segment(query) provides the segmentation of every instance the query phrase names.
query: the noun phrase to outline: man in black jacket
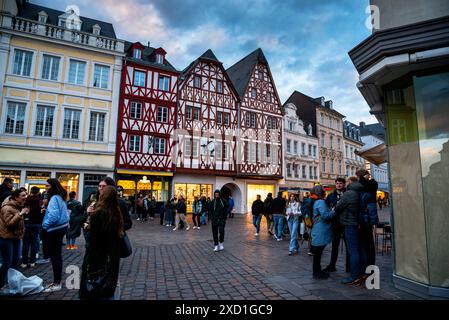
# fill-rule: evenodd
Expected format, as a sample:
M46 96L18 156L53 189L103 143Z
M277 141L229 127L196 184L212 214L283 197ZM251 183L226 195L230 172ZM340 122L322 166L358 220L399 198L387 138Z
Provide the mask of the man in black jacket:
M261 195L257 195L257 199L253 202L252 206L253 224L256 228L256 231L255 236L259 236L260 226L261 220L264 210L264 204L261 200Z
M274 226L275 234L274 236L277 241L282 241L283 222L285 214L286 204L286 199L283 198L282 193L283 192L278 192L278 197L273 200L272 207L273 216L274 222Z
M13 186L13 179L6 177L8 178L5 178L0 186L0 206L6 198L12 194Z
M185 201L185 200L181 194L176 205L175 227L172 231L176 231L178 228L180 220L183 222L186 231L187 231L191 228L190 227L186 220L187 207Z
M332 244L331 259L329 265L322 271L327 272L336 272L336 264L338 257L338 252L341 239L343 237L344 229L340 222L340 217L337 211L332 220L332 230L334 235ZM331 209L335 208L335 207L345 191L346 181L344 178L337 178L335 181L335 187L334 191L327 196L326 202ZM349 272L349 255L346 249L346 272ZM345 246L346 247L346 240L344 240Z
M209 213L212 224L212 230L215 248L214 246L214 252L225 250L223 245L224 241L225 226L227 217L228 209L228 203L225 199L221 197L221 192L217 189L214 193L214 198L211 202L209 208Z
M266 198L264 201L264 214L266 219L267 229L269 235L273 235L273 226L274 228L273 215L272 206L273 200L272 193L268 193Z

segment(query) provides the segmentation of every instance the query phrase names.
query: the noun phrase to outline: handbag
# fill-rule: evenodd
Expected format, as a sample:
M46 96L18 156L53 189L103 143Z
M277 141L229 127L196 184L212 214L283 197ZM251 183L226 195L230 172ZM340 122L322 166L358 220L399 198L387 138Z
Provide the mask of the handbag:
M114 279L111 267L109 263L106 263L102 268L94 272L90 272L88 270L80 291L80 299L98 299L110 297L114 295L116 285Z
M125 232L123 237L121 238L120 243L120 258L125 258L129 257L132 253L132 247L129 238Z

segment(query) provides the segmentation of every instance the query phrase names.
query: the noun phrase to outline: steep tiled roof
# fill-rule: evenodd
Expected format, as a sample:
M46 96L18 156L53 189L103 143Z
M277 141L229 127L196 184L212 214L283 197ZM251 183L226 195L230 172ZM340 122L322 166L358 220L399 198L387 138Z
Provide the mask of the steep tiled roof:
M134 43L126 41L125 40L125 44L126 60L131 61L149 66L173 72L180 72L176 68L171 65L167 59L164 59L164 64L157 63L155 55L152 53L157 49L149 46L143 46L144 48L142 52L142 58L140 59L134 58L131 48Z

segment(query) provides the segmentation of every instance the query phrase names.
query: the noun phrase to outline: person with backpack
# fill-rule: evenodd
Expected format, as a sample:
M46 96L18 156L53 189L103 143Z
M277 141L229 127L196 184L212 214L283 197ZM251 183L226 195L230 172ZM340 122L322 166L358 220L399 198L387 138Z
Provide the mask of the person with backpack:
M331 258L329 264L323 271L326 272L336 272L336 264L338 257L338 253L341 240L343 238L346 250L346 272L349 272L349 255L347 249L346 241L343 235L344 233L344 228L340 222L340 215L336 211L334 217L332 220L333 238L332 245ZM333 192L329 194L326 198L326 202L331 209L334 209L336 205L341 198L343 194L346 190L346 180L343 178L337 178L335 181L335 188Z
M193 229L197 229L199 230L201 225L200 218L202 210L202 204L197 195L194 197L194 201L192 205L192 219L194 224Z
M278 193L277 197L273 200L272 207L275 234L274 236L277 241L281 241L282 239L283 228L284 224L283 225L284 220L286 205L286 200L282 197L282 192L278 192Z
M261 199L261 195L257 195L256 200L253 202L252 207L253 224L256 229L256 231L255 236L259 236L261 219L264 211L264 204Z
M69 193L69 201L67 202L67 206L70 213L69 227L68 231L66 235L67 243L67 250L75 250L79 248L75 244L76 240L81 234L81 226L84 216L83 207L81 203L75 199L76 197L76 193L77 192L73 191Z
M224 250L224 240L225 228L228 210L228 204L226 200L221 197L221 192L217 189L214 193L214 198L211 202L209 209L209 213L212 224L212 230L214 242L214 252L220 251Z
M298 239L298 226L299 228L301 214L299 202L297 201L296 196L292 194L286 208L287 221L290 232L290 237L291 237L289 249L289 256L292 256L295 252L300 253L300 247Z
M264 201L264 214L266 219L267 229L269 235L274 235L273 230L274 226L273 215L272 205L273 201L272 193L268 193L266 198Z
M313 279L327 279L330 275L321 269L321 260L322 254L327 244L331 242L333 237L331 222L334 212L330 210L325 200L325 191L320 184L312 189L311 193L316 196L316 200L313 203L312 215L313 225L311 233L311 251L313 254Z
M53 282L46 287L43 292L45 293L58 291L62 289L61 285L63 264L62 251L62 243L64 235L67 233L69 221L68 211L66 202L67 192L62 186L58 180L52 178L47 180L49 200L46 212L43 220L42 227L45 231L47 241L43 244L47 246L48 254L52 263L53 275Z
M36 260L36 255L38 254L40 245L39 236L40 230L43 220L43 214L41 211L42 202L43 203L39 187L33 186L30 191L30 195L26 198L25 207L29 208L29 213L25 216L24 221L25 225L25 229L23 241L22 256L22 262L21 267L34 267Z
M350 263L350 271L351 277L342 279L342 284L354 285L359 286L364 279L364 271L361 267L365 264L360 241L359 225L360 225L359 217L360 205L360 193L363 192L363 185L359 183L357 177L349 177L347 183L347 190L335 206L335 211L339 213L340 217L340 222L344 227L344 236L346 240Z
M378 215L376 201L376 196L378 188L378 184L374 179L370 179L370 173L365 169L358 169L356 173L358 180L363 185L363 191L361 195L360 228L360 240L362 251L366 258L364 268L365 270L368 265L375 265L376 252L373 234L373 227L378 224Z

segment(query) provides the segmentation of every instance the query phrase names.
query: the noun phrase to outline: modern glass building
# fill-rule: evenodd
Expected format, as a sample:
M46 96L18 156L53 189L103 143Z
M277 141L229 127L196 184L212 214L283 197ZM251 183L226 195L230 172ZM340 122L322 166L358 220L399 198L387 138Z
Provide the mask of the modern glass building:
M371 0L375 28L373 34L349 52L351 58L359 74L358 88L370 106L371 111L386 128L392 197L394 245L394 282L397 287L436 296L449 297L449 169L449 0L425 1L415 0L401 1Z

